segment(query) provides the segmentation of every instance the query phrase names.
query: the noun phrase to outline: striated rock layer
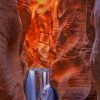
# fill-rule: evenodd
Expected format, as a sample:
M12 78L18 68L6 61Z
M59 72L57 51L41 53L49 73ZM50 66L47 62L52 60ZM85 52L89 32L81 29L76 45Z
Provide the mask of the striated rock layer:
M94 0L93 2L88 0L34 0L30 2L30 7L32 14L32 19L31 24L26 35L25 41L24 44L24 48L22 56L23 63L28 67L47 67L52 69L52 74L51 81L53 85L58 91L59 96L60 100L67 100L66 98L70 99L71 100L84 100L88 95L90 91L91 86L91 82L90 77L91 77L90 72L89 58L90 58L91 47L93 43L94 37L94 31L93 27L90 22L90 17L93 6Z

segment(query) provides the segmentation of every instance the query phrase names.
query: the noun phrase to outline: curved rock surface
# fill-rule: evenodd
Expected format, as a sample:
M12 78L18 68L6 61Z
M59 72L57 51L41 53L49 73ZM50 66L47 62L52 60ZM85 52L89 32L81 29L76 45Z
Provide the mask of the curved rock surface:
M47 1L41 0L36 1L31 2L32 20L31 24L28 30L24 44L24 50L23 52L25 60L26 65L30 67L48 67L52 69L52 75L51 80L53 84L58 91L59 97L62 100L67 100L63 98L69 98L72 100L74 100L72 96L74 94L75 97L75 93L71 91L77 91L78 95L76 96L77 100L81 100L79 96L83 97L83 100L87 97L90 91L91 85L91 81L90 76L91 78L90 72L91 74L89 61L91 49L94 39L94 29L91 23L90 22L90 16L93 8L94 0L93 1L89 0L45 0ZM70 95L65 95L68 94Z

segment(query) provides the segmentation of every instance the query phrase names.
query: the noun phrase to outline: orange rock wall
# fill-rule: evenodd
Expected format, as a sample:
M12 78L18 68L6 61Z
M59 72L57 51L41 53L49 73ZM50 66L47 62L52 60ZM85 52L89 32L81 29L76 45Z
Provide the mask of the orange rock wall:
M47 67L52 69L52 75L51 80L53 83L54 87L58 90L59 97L61 100L65 100L67 99L63 99L68 97L72 99L73 98L72 94L73 95L72 91L74 91L78 93L79 90L82 95L80 96L85 98L88 94L89 94L91 86L90 71L89 59L90 57L91 47L93 43L94 37L94 29L90 22L90 18L91 12L93 8L94 1L88 0L40 0L41 2L37 1L39 0L33 0L35 1L31 2L30 8L32 12L32 21L30 27L27 32L24 44L24 49L23 53L25 58L25 61L29 67ZM66 95L66 94L70 94L71 95Z

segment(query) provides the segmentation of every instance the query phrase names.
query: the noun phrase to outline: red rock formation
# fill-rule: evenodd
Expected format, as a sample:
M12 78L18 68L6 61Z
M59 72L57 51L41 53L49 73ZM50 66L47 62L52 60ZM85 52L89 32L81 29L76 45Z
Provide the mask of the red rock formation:
M28 53L27 52L28 56L27 54L29 60L28 64L30 65L28 66L32 65L36 67L36 66L39 67L38 64L44 66L44 67L51 66L51 52L56 52L56 44L57 38L56 38L58 34L57 31L58 33L58 29L57 12L57 4L56 2L58 1L52 0L52 1L50 4L49 1L42 3L44 4L40 3L33 2L32 13L33 11L33 17L31 25L28 32L27 31L26 41L25 43L26 47L25 47Z
M58 86L57 88L59 92L61 100L68 95L65 94L70 94L69 97L72 97L73 94L76 95L73 93L69 91L73 90L77 91L77 94L79 90L81 94L78 94L84 97L89 93L90 87L90 71L89 60L91 48L93 42L94 36L93 37L94 32L92 30L93 30L93 26L91 26L90 21L90 15L93 3L92 1L80 0L58 0L60 1L54 0L46 0L46 2L37 2L40 0L35 0L31 2L32 18L32 22L28 31L27 34L24 45L24 50L23 52L26 58L27 66L36 67L48 67L53 68L52 78L51 80L59 85ZM67 89L69 92L66 92ZM85 89L84 90L84 91L81 90ZM92 31L92 36L91 34Z

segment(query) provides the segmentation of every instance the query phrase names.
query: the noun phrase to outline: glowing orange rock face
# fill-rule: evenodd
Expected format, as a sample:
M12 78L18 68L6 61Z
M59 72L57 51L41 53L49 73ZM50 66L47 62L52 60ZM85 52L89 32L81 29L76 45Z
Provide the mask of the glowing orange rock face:
M32 2L31 8L32 12L32 22L30 26L29 31L27 33L25 41L26 41L25 44L26 46L25 47L27 51L29 61L29 65L33 65L33 67L40 67L37 65L43 65L41 66L47 67L51 66L51 52L55 52L56 50L56 40L58 33L58 28L54 28L55 24L53 23L57 23L56 27L57 25L58 27L57 17L57 12L54 10L57 10L57 6L55 5L57 5L55 1L56 0L53 0L49 2L49 0L45 1L36 1ZM52 17L53 16L55 17Z
M70 93L69 97L73 97L70 91L75 89L78 93L78 89L79 89L80 93L84 95L80 96L86 97L89 92L90 88L90 76L89 71L90 73L89 64L89 55L90 51L88 45L88 40L86 34L86 2L82 0L59 0L59 3L58 0L40 0L40 2L37 1L39 0L34 0L31 5L32 15L32 22L26 36L24 47L24 50L27 56L26 61L27 59L28 65L28 66L35 67L53 67L52 79L55 83L59 84L57 88L58 88L61 100L64 96L68 96L66 94ZM73 87L77 87L77 90L76 88L75 88Z

